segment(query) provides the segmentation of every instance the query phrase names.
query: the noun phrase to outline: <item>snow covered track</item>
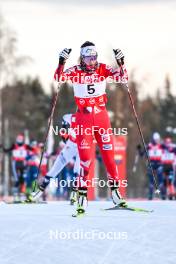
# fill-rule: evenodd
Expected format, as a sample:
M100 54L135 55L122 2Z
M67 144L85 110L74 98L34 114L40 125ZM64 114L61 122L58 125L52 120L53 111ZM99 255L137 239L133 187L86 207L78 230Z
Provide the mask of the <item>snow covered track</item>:
M39 263L46 264L64 263L69 264L115 264L119 263L130 264L172 264L176 264L176 248L175 244L176 238L176 202L172 201L163 201L147 202L130 202L130 206L140 207L148 209L154 209L153 213L146 213L126 211L101 211L100 208L107 208L113 205L109 202L89 202L88 212L86 216L81 218L72 218L71 216L74 210L67 202L53 202L46 204L36 204L26 205L22 204L10 205L0 203L0 264L35 264ZM113 238L108 236L109 232L117 235Z

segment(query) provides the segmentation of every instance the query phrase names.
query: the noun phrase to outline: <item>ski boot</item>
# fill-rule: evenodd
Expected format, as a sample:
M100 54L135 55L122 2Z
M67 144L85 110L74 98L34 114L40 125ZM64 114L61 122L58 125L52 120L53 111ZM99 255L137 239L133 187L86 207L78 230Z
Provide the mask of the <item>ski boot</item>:
M24 202L29 203L37 203L42 195L44 191L45 190L40 189L40 186L39 186L37 191L36 192L32 192L31 194L26 195L26 201Z
M78 190L77 206L76 213L71 216L76 217L82 216L86 213L85 212L87 205L87 190L86 188L82 188Z
M77 199L78 192L74 187L72 191L71 190L70 201L70 205L74 205L76 203Z
M32 194L29 194L25 202L30 203L37 203L35 202L39 201L40 197L42 196L44 191L49 184L50 180L50 177L49 176L45 176L44 181L39 185L38 186L36 191L31 193Z
M123 208L126 208L127 206L127 204L125 200L121 195L118 187L111 187L111 191L113 203L115 204L115 206Z

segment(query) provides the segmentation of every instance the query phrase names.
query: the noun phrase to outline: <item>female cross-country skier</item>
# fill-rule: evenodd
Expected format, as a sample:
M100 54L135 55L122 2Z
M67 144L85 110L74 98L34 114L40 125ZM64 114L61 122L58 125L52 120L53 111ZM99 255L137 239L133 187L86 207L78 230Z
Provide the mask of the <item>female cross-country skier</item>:
M91 150L94 138L95 138L100 149L107 171L108 181L111 191L114 204L121 206L126 206L126 202L122 197L119 191L119 176L117 167L114 158L114 145L110 122L106 108L107 99L105 90L106 88L106 79L110 78L112 82L112 78L117 83L127 83L128 78L126 69L124 65L124 56L120 49L115 50L115 57L117 61L121 60L122 64L121 67L115 68L99 62L97 60L98 54L94 43L87 41L81 46L80 57L80 64L74 66L64 71L64 65L69 56L71 49L65 49L60 53L59 60L59 64L55 72L54 79L59 82L70 81L73 86L75 102L76 102L78 108L76 114L76 123L79 128L79 132L76 137L76 140L79 153L81 170L80 176L82 177L81 183L78 190L78 200L77 213L80 214L84 213L87 205L87 186L86 184L91 162L92 155Z

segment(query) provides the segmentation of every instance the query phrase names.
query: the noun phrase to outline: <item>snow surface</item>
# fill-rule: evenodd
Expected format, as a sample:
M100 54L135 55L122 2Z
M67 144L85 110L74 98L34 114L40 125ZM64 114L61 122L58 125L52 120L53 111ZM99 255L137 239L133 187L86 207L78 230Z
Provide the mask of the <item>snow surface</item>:
M112 202L89 202L88 210L86 216L81 218L76 218L70 217L75 209L66 202L51 202L47 204L36 204L26 205L22 204L14 205L8 205L1 202L0 205L0 264L87 264L172 264L176 263L176 201L140 201L138 202L129 202L130 205L136 206L148 209L154 209L154 213L143 213L127 211L102 211L101 208L107 208L112 206ZM103 239L99 236L100 232L106 235L111 231L119 235L114 239ZM87 232L93 232L99 234L93 239L83 238L80 234L84 234ZM75 234L76 231L80 235L79 239L67 234ZM63 237L56 236L61 232L68 235Z

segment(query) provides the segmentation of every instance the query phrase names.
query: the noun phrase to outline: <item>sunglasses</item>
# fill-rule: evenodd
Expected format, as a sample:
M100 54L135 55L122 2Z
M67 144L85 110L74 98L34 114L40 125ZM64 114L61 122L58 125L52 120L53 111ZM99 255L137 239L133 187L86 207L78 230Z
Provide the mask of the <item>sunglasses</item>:
M93 55L95 56L86 56L84 57L84 61L87 65L88 64L92 61L96 61L97 59L97 55Z

